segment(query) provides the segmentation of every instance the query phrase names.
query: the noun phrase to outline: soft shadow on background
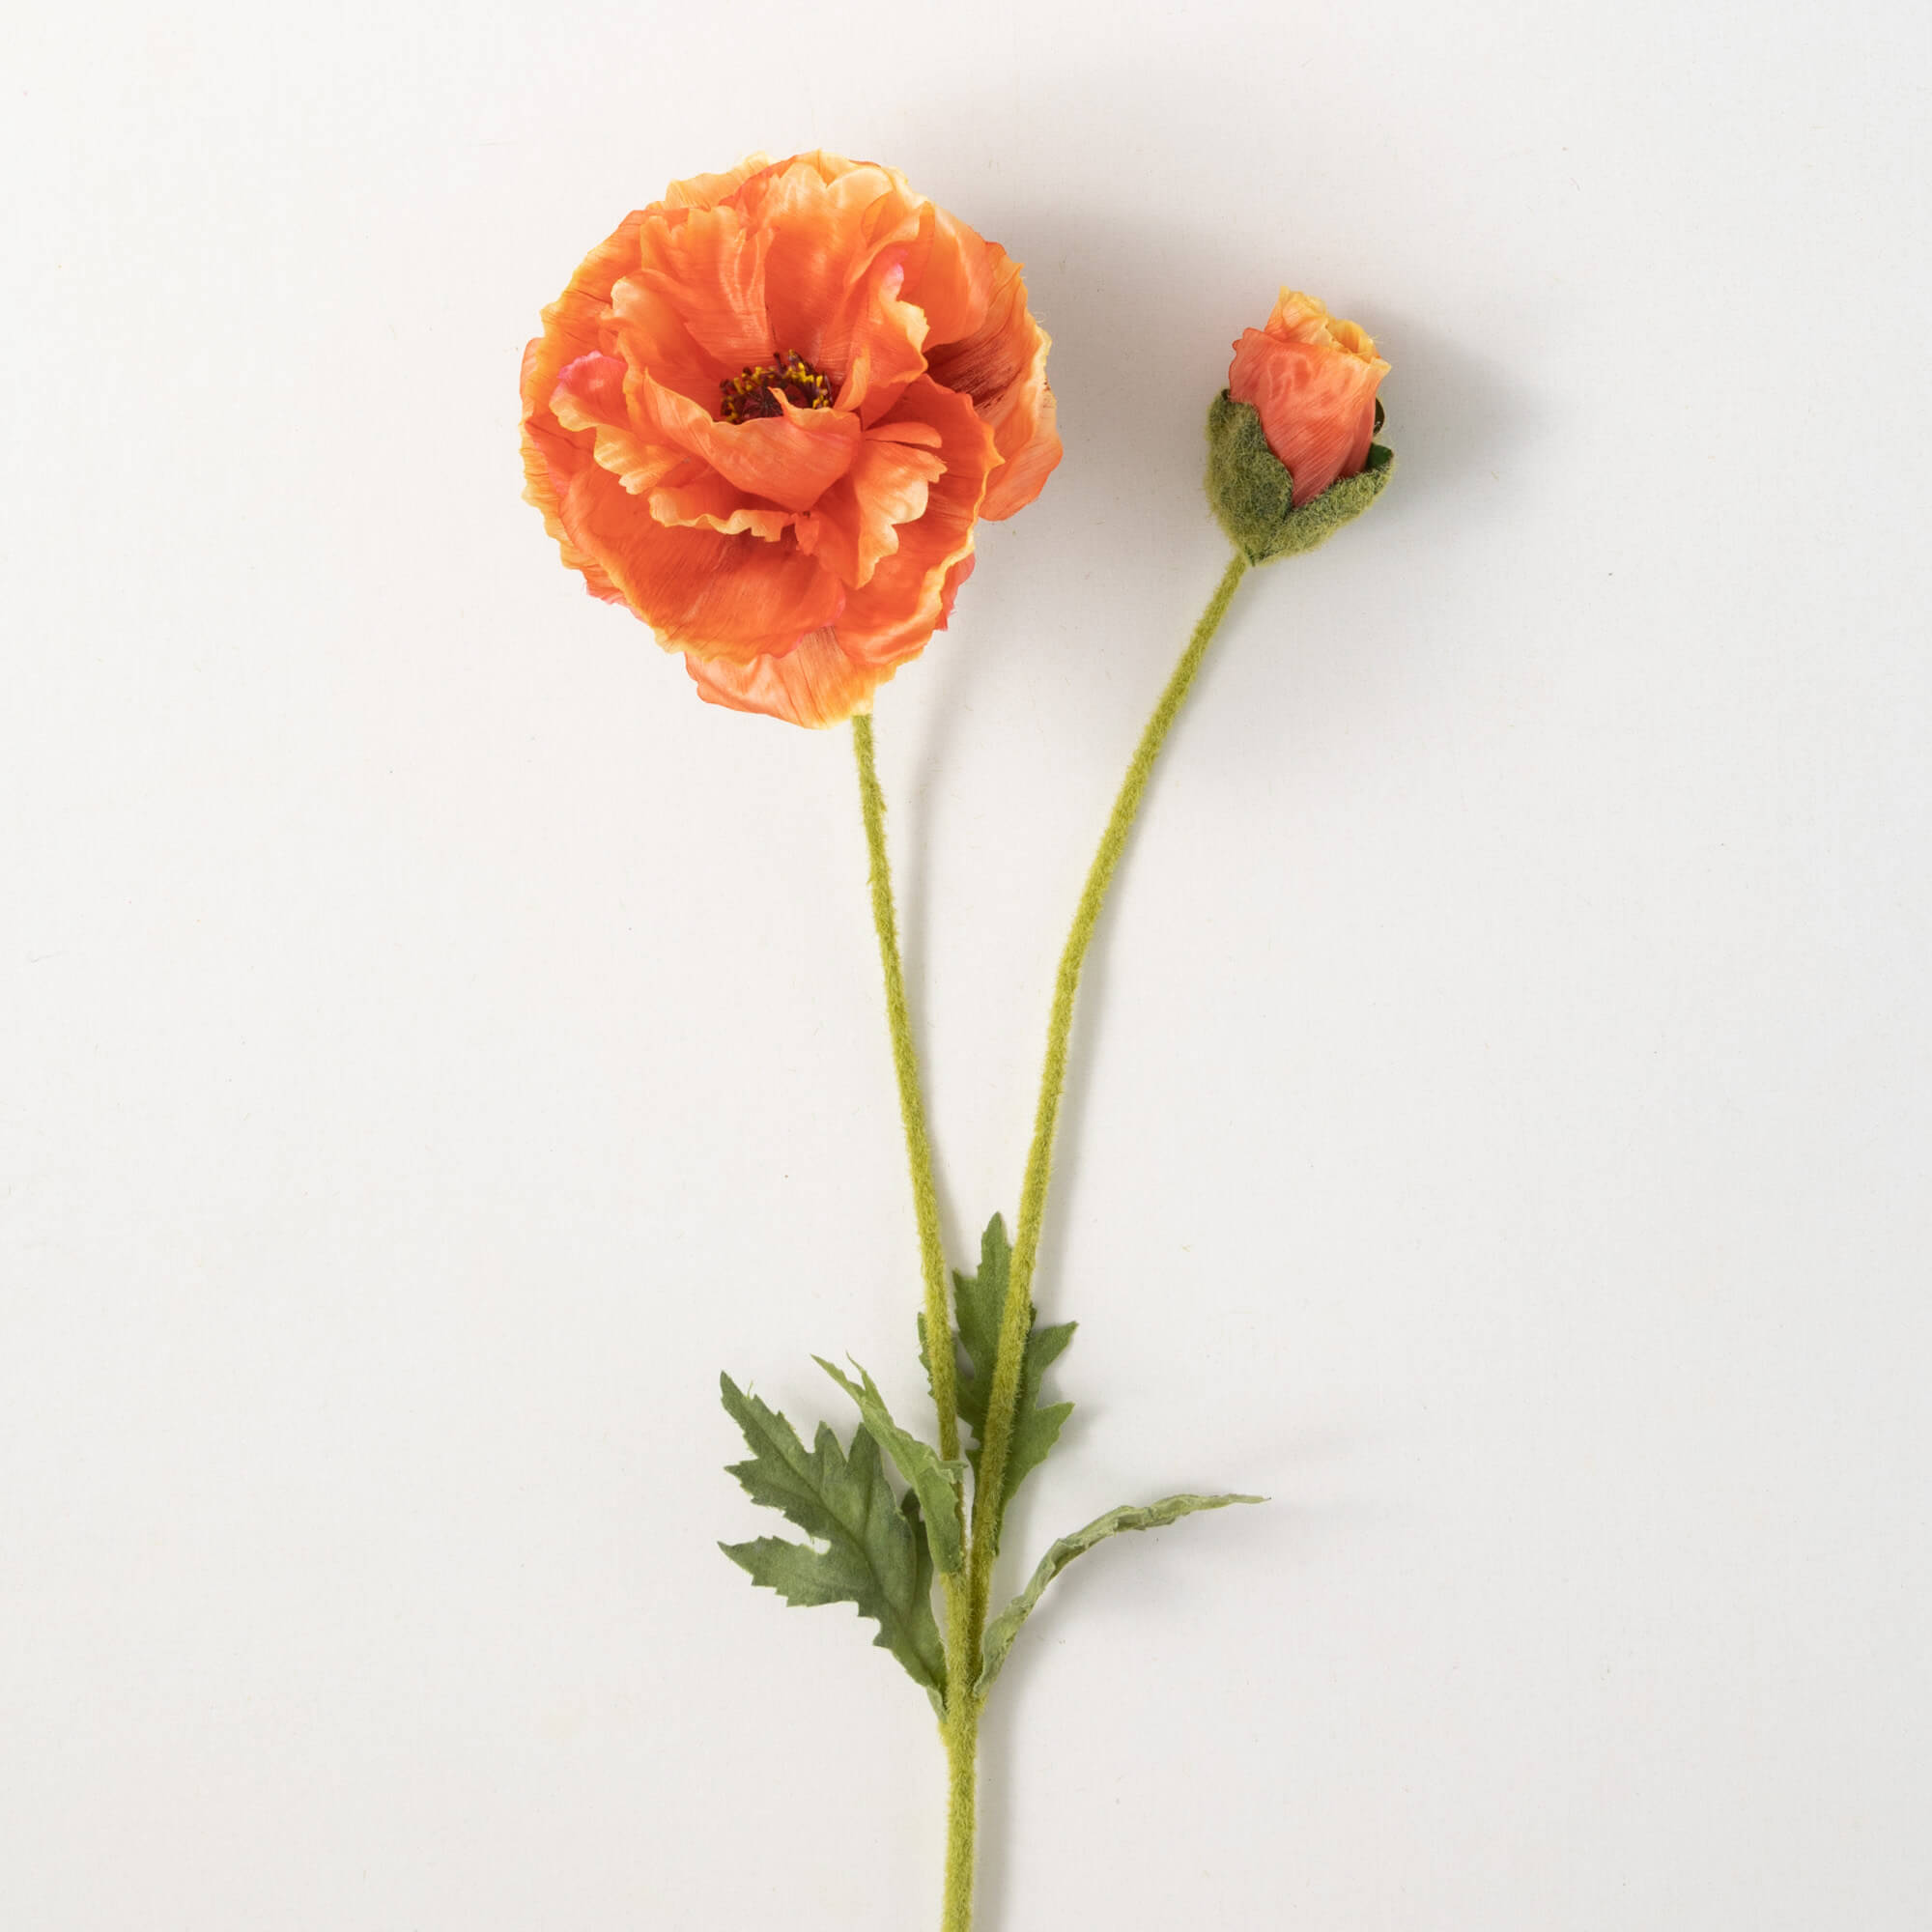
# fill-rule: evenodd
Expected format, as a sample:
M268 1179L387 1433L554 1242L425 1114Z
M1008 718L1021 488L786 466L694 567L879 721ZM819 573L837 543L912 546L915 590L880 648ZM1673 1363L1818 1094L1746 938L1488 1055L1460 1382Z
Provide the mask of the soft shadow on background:
M1041 730L1110 771L1079 819L1045 829L1063 852L1067 890L1060 929L1039 939L1038 958L1049 973L1127 756L1228 553L1202 488L1207 405L1225 383L1229 345L1241 327L1259 325L1292 266L1263 265L1224 224L1184 230L1048 204L1027 210L1003 241L1025 262L1031 301L1055 337L1049 365L1067 454L1026 518L1049 508L1058 525L1085 538L1085 554L1060 567L1102 570L1116 591L1124 580L1148 620L1132 632L1103 631L1079 608L1050 635L1054 652L1105 667L1122 701L1102 720L1080 698L1040 719ZM1400 544L1396 522L1441 524L1483 514L1488 499L1467 488L1470 477L1492 469L1534 419L1534 406L1494 359L1414 316L1379 310L1360 316L1393 366L1383 391L1389 414L1381 439L1397 450L1398 478L1366 524L1342 531L1336 544ZM970 587L971 648L944 632L907 675L925 686L910 785L893 803L902 943L915 1029L928 1065L933 1013L927 966L938 935L927 854L932 801L970 783L976 689L1041 647L1024 606L1041 587L1001 555L1003 530L981 526L982 565ZM1050 1280L1061 1256L1097 1033L1101 1032L1116 878L1086 964L1056 1156L1056 1202L1042 1241L1042 1281ZM1294 630L1295 558L1251 574L1188 698L1188 713L1214 702L1222 660L1278 627ZM1199 557L1194 607L1157 622L1175 553ZM938 1182L952 1254L977 1253L978 1223L956 1211L942 1159ZM1184 711L1141 810L1157 811L1164 770L1186 753ZM1350 642L1390 669L1389 643L1368 636ZM1248 293L1216 308L1192 291L1230 288Z
M1264 320L1276 282L1300 285L1295 264L1257 261L1253 247L1225 223L1128 223L1108 213L1057 203L1050 194L1020 209L998 238L1026 264L1030 301L1055 337L1049 365L1067 454L1042 493L1062 526L1086 533L1110 581L1145 581L1129 604L1151 614L1142 628L1105 634L1077 623L1054 635L1051 647L1073 658L1105 656L1124 700L1099 722L1078 701L1040 722L1048 742L1103 733L1115 772L1075 820L1054 826L1070 912L1125 758L1185 639L1191 616L1160 623L1165 554L1199 556L1197 604L1205 601L1227 552L1201 487L1208 402L1223 384L1233 336ZM1058 1578L1009 1662L982 1730L980 1906L988 1925L1009 1922L1012 1833L1021 1798L1014 1776L1030 1685L1096 1600L1131 1585L1136 1614L1186 1625L1191 1585L1188 1546L1197 1535L1236 1534L1276 1583L1378 1511L1357 1501L1343 1511L1276 1499L1251 1523L1217 1516L1099 1548ZM1491 500L1467 486L1519 444L1537 411L1497 359L1411 313L1382 308L1357 315L1393 367L1382 390L1389 414L1381 439L1398 451L1393 492L1334 542L1351 547L1401 541L1393 520L1440 524L1483 515ZM928 687L910 784L894 806L902 937L915 1029L928 1068L935 1017L928 960L946 937L933 904L928 840L932 801L972 783L974 690L1011 656L1038 647L1037 629L979 608L970 650L940 637L916 670ZM1106 1030L1109 961L1120 882L1135 865L1131 839L1083 972L1036 1292L1048 1320L1081 1312L1054 1306L1081 1179L1083 1133ZM1297 559L1252 573L1189 698L1189 711L1216 704L1226 653L1262 647L1270 629L1293 629ZM1002 1554L999 1597L1017 1585L1057 1528L1039 1526L1037 1483L1014 1504ZM1285 1417L1271 1432L1267 1455L1295 1464L1346 1458L1361 1444L1323 1438ZM972 1263L980 1219L956 1201L942 1149L937 1179L952 1256ZM980 605L1013 605L1037 591L1035 582L1005 582L997 529L981 543L994 556L971 588ZM1108 1398L1079 1387L1076 1362L1067 1386L1080 1397L1057 1453L1074 1457ZM1158 812L1164 772L1188 754L1185 712L1172 735L1142 812ZM1047 993L1065 921L1038 945L1035 976ZM1372 634L1350 641L1390 669L1389 645ZM1028 1029L1035 1067L1047 1015L1043 996ZM1318 717L1299 720L1303 733L1322 730ZM1151 1470L1149 1494L1166 1485Z
M0 759L9 949L0 948L0 1712L12 1742L0 1923L306 1931L747 1922L892 1932L927 1920L945 1794L927 1708L849 1613L784 1613L713 1548L773 1528L731 1485L717 1370L851 1430L808 1351L853 1350L914 1415L916 1262L847 739L708 710L631 614L588 600L518 494L515 371L541 306L625 210L754 147L873 155L1022 259L1054 347L1067 459L1032 509L991 527L951 630L881 694L876 725L954 1257L1016 1196L1056 952L1128 750L1226 555L1201 496L1202 422L1236 334L1289 281L1373 328L1386 352L1395 487L1333 544L1248 582L1168 748L1089 965L1039 1287L1044 1314L1082 1324L1056 1378L1076 1415L1012 1519L1004 1587L1056 1531L1172 1489L1242 1488L1276 1500L1108 1545L1057 1583L1018 1645L986 1731L985 1932L1047 1923L1618 1932L1626 1925L1917 1927L1926 1893L1925 1360L1927 501L1926 263L1923 6L1617 4L1112 12L1064 0L950 10L642 10L591 0L467 12L392 0L327 13L37 14L1 131L17 215L0 268L19 335L5 517L12 674ZM1883 411L1858 411L1807 342L1800 289L1890 352Z

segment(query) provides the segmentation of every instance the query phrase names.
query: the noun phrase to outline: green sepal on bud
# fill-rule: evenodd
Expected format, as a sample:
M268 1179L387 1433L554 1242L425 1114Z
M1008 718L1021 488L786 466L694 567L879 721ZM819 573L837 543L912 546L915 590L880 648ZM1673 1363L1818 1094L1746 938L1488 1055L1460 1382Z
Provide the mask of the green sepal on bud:
M1251 405L1236 402L1224 388L1211 403L1208 420L1208 458L1206 484L1210 504L1228 535L1252 565L1311 550L1369 507L1384 488L1393 470L1393 451L1372 442L1362 472L1340 479L1297 508L1293 504L1293 478L1267 444L1259 413ZM1380 427L1381 412L1378 402L1377 428Z

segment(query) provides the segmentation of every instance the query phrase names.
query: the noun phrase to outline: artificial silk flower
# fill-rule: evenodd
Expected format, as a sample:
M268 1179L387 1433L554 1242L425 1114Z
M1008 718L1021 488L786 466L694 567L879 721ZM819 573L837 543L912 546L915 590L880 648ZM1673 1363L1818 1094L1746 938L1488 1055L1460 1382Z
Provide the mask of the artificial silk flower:
M818 727L869 709L873 689L924 648L973 567L976 521L1009 517L1034 499L1062 453L1045 369L1049 339L1030 313L1019 265L885 167L814 153L672 183L662 201L630 215L585 258L525 355L521 386L526 496L593 595L629 606L686 665L705 699Z
M1393 454L1373 440L1384 417L1377 391L1389 367L1367 333L1354 323L1333 317L1316 298L1283 288L1264 330L1246 329L1235 344L1228 384L1209 408L1208 490L1211 505L1247 564L1260 563L1311 549L1373 503L1390 477Z
M796 1606L853 1605L931 1704L950 1767L941 1932L972 1932L980 1718L1016 1638L1065 1567L1110 1539L1261 1497L1183 1492L1115 1508L1051 1543L1018 1594L994 1612L994 1568L1013 1493L1056 1447L1072 1404L1047 1398L1075 1324L1037 1325L1034 1291L1078 987L1107 894L1165 740L1239 585L1253 565L1312 548L1371 504L1391 476L1376 391L1386 369L1365 332L1286 291L1264 330L1246 330L1208 418L1208 495L1235 551L1152 711L1114 801L1061 955L1013 1239L998 1212L984 1227L974 1273L949 1265L896 922L870 710L874 688L930 639L972 561L974 524L1030 502L1060 455L1041 332L1029 314L1016 264L883 169L814 155L679 184L589 256L526 355L524 377L526 491L590 590L644 616L712 701L817 725L850 717L870 892L921 1260L920 1360L933 1406L930 1436L896 1420L872 1376L819 1363L857 1412L849 1437L822 1422L807 1433L725 1376L722 1400L751 1452L730 1469L751 1498L805 1532L721 1546L753 1581Z

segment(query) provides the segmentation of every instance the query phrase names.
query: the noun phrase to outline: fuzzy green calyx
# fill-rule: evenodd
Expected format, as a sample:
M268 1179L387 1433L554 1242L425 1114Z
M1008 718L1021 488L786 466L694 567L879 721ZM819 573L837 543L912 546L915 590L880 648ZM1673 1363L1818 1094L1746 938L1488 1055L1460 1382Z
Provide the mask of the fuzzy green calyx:
M1259 414L1251 405L1236 402L1224 388L1211 403L1208 422L1208 458L1206 484L1210 504L1227 533L1251 564L1311 550L1369 507L1388 482L1394 460L1392 450L1372 442L1362 472L1337 481L1297 508L1293 503L1293 478L1267 444Z

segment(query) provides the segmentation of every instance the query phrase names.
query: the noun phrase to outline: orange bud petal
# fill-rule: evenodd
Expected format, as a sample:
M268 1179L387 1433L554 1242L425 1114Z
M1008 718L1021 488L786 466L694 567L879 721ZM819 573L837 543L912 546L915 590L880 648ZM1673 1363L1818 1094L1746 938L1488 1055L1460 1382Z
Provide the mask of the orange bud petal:
M1374 341L1355 325L1330 317L1321 301L1296 292L1282 290L1264 330L1246 329L1236 343L1227 384L1231 397L1257 410L1269 447L1293 477L1293 502L1297 508L1341 477L1357 475L1365 465L1374 431L1376 391L1389 365L1376 356Z

